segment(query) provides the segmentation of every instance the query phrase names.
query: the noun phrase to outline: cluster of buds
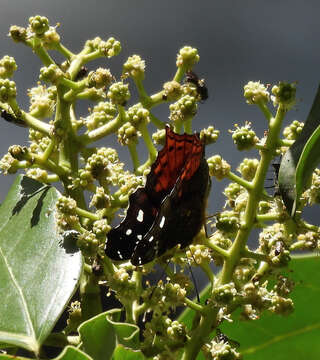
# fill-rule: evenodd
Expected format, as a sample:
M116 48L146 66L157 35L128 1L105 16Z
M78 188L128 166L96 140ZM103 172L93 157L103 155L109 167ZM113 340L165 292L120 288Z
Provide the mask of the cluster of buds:
M116 106L110 102L105 101L107 102L99 102L92 110L91 114L84 119L84 122L89 131L94 130L99 127L104 125L114 118L116 116L117 112Z
M292 236L288 236L285 232L283 225L278 223L274 224L263 229L263 230L259 235L259 251L263 252L263 253L268 255L270 263L274 266L278 267L287 265L290 259L290 253L288 249L292 240Z
M304 124L304 123L294 120L289 126L285 127L283 131L283 135L286 139L291 140L296 140L302 131Z
M215 155L207 159L208 166L209 168L209 172L210 176L213 176L217 178L217 180L221 180L226 177L229 173L231 169L231 166L223 159L222 159L220 155Z
M188 120L192 118L197 112L197 107L198 107L196 98L189 95L186 95L182 97L177 101L169 106L170 110L170 120L175 123L183 122Z
M290 83L281 82L277 85L273 86L271 91L272 91L273 96L271 98L275 107L279 105L281 105L286 111L289 110L295 105L296 101L296 84L294 83L290 84Z
M144 337L144 340L142 344L142 350L144 354L148 357L154 356L156 354L160 354L152 359L170 359L174 360L177 354L175 354L176 350L184 346L186 340L187 332L185 325L177 321L173 321L168 317L163 315L157 314L153 314L151 321L147 323L145 329L143 333Z
M239 151L248 150L252 149L256 145L259 140L255 133L251 128L251 124L247 122L244 126L240 127L236 124L235 125L235 130L231 131L232 133L232 138Z

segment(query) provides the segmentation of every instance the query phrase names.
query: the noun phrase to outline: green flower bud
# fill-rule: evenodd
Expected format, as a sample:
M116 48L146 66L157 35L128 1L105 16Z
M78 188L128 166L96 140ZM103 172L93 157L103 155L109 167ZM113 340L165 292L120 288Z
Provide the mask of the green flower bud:
M186 251L186 256L188 257L189 261L194 262L194 265L199 265L205 263L210 263L211 259L211 252L209 248L203 245L198 244L196 245L191 245L189 246L189 250Z
M58 199L58 200L56 204L57 212L57 223L59 227L65 230L68 230L73 229L80 226L79 218L77 214L75 213L76 207L77 205L75 200L69 197L65 197L63 196Z
M7 154L3 156L3 157L0 161L0 168L2 172L4 175L16 173L19 168L19 161L13 157L12 156L11 154Z
M255 133L251 128L251 124L250 123L246 123L246 125L241 127L240 127L236 124L235 123L236 130L232 131L232 138L237 147L239 151L245 150L249 150L255 146L255 145L259 140Z
M79 301L75 301L70 304L70 308L68 309L69 317L67 320L67 326L68 330L72 331L76 331L78 327L82 322L83 321L81 308L81 304Z
M230 304L235 298L237 294L237 291L233 282L230 282L230 283L222 285L219 286L214 289L212 293L212 298L216 303L221 304Z
M13 145L9 147L8 152L12 157L20 161L25 159L25 157L28 152L28 151L27 147L25 147L18 145Z
M61 78L65 76L64 72L55 64L52 64L48 66L50 67L42 67L40 70L40 75L39 77L41 81L57 84Z
M124 106L130 98L129 85L122 82L118 82L111 85L107 94L107 96L111 101L114 104L116 104Z
M16 90L16 85L14 81L11 81L7 79L0 79L0 101L3 102L7 102L11 99L15 99L17 93Z
M295 97L296 95L296 85L297 84L293 83L292 84L283 82L279 82L278 86L273 86L272 91L273 96L272 97L273 104L275 107L279 105L282 105L285 110L289 110L295 105L296 101Z
M271 210L272 206L269 202L265 201L260 201L258 206L258 210L260 214L265 214L269 212Z
M214 126L210 126L206 129L201 130L200 135L200 140L203 141L205 145L208 145L216 142L218 138L220 131L214 129Z
M111 230L111 226L108 223L107 219L100 219L102 220L98 220L93 223L93 227L92 230L99 239L103 238L103 242L105 242L105 238L107 233Z
M142 106L140 102L127 110L127 119L134 127L138 129L141 125L145 125L149 123L150 122L149 111Z
M235 200L240 194L242 190L241 186L237 183L231 183L225 188L224 193L224 195L230 200Z
M238 216L235 212L231 211L224 211L217 216L217 220L216 227L217 229L226 233L234 233L238 230L239 226L239 220Z
M312 176L311 181L311 185L309 189L304 193L304 195L307 199L309 204L311 205L320 203L320 170L316 168L313 173Z
M166 100L170 101L174 101L178 100L181 96L183 92L182 91L182 86L176 81L169 81L171 82L166 82L163 86L163 99Z
M210 237L210 241L211 241L216 245L222 248L223 249L227 250L231 247L232 243L232 242L226 235L226 234L218 230ZM224 260L221 255L213 251L211 255L214 261L216 266L220 266L222 265Z
M198 50L189 46L184 46L186 47L181 48L178 55L177 54L177 59L176 63L177 67L183 67L189 70L200 60L200 56L198 54Z
M89 257L95 256L98 250L99 244L99 242L96 237L94 233L88 231L84 231L86 232L80 234L78 237L77 241L77 245L85 257L86 256L91 256Z
M185 95L176 102L175 103L170 105L169 107L170 111L170 115L169 117L171 121L176 122L181 122L188 120L194 116L197 112L197 106L198 108L197 102L195 98L188 95Z
M166 133L165 129L160 129L158 130L152 134L152 137L153 141L155 144L164 146L165 145Z
M50 27L44 34L42 38L42 42L44 47L47 49L55 49L60 42L60 37L56 30L56 27Z
M280 315L287 316L291 314L294 310L294 304L292 300L293 299L281 297L276 295L275 294L272 298L272 306L268 309L271 311L275 313Z
M225 177L227 176L230 171L231 167L226 161L222 159L220 155L215 155L206 160L208 161L209 171L210 176L213 176L217 178L217 180L221 180Z
M0 78L8 78L12 77L14 73L17 69L17 66L14 58L7 55L5 55L0 61Z
M89 116L84 119L84 122L88 129L90 131L94 130L102 126L108 122L110 120L111 120L109 116L104 112L98 112L94 111L96 112L92 112Z
M9 32L9 36L16 42L20 42L25 43L27 39L28 35L27 34L27 29L25 28L14 25L10 27Z
M125 62L123 66L122 75L124 78L129 77L134 78L132 79L142 80L144 79L145 69L145 61L141 59L142 58L138 55L134 55L130 57L129 57L127 61Z
M125 124L121 126L118 130L118 140L121 145L123 145L136 144L138 141L138 132L134 126L129 122L126 122Z
M256 159L251 159L245 158L239 166L237 170L241 173L242 177L246 180L251 181L254 177L259 164L259 161Z
M116 40L112 37L107 40L108 41L103 41L100 37L96 37L95 39L87 41L85 46L90 48L91 50L92 51L99 50L100 54L104 56L109 58L113 56L115 56L119 54L121 50L121 46L120 42Z
M38 15L29 18L29 24L32 32L39 36L39 35L43 35L49 28L49 21L46 17Z
M284 137L289 140L296 140L302 131L304 124L304 123L294 120L289 126L285 127L285 128L283 132Z
M89 72L88 77L88 86L98 88L96 89L107 87L111 84L114 79L114 78L109 69L99 68L97 70Z
M260 83L260 81L256 82L250 81L249 82L248 84L244 86L244 97L246 98L246 102L251 105L253 104L266 103L270 100L270 95L265 85Z
M106 102L108 101L104 102L100 102L93 108L93 112L103 112L108 116L110 120L115 117L117 113L117 109L115 105L110 102Z
M40 119L44 118L48 118L52 116L54 111L55 106L56 92L56 87L54 86L47 88L41 84L36 87L32 88L28 90L28 95L30 98L30 105L29 110L32 115Z
M48 172L45 170L38 168L31 168L33 169L28 169L26 173L27 176L36 180L43 183L47 183L48 181Z

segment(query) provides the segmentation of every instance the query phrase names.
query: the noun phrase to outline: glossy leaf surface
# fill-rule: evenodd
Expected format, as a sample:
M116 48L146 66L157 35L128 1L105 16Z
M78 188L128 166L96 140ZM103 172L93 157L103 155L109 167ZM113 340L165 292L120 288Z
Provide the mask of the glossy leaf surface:
M55 218L55 203L60 195L56 189L42 184L25 176L18 176L11 188L6 199L0 208L0 291L1 295L0 310L0 342L26 348L38 354L41 345L48 335L71 297L77 286L82 267L82 260L80 252L75 249L66 248L61 237L59 236Z

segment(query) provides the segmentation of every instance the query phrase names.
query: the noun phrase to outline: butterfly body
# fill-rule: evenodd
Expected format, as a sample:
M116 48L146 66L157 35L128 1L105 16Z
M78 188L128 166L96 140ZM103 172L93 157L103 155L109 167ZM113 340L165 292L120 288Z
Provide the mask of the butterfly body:
M149 262L179 244L182 249L190 244L203 225L206 201L210 186L208 166L204 156L204 146L197 134L191 135L186 134L180 135L175 133L167 126L166 131L166 145L160 152L148 175L145 187L137 189L129 198L129 205L125 219L115 228L109 232L105 249L107 256L114 260L130 260L135 265L142 265Z

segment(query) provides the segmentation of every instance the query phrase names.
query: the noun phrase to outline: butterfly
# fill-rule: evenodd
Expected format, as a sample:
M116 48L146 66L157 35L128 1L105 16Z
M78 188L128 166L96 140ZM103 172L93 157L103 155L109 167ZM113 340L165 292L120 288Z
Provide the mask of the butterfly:
M160 151L147 176L145 187L139 188L129 196L129 204L125 218L120 224L108 233L105 248L106 255L111 259L119 261L130 260L133 265L143 265L162 255L168 250L179 244L182 249L190 244L204 223L206 203L211 184L208 167L205 157L204 143L200 139L198 134L178 134L174 132L167 125L166 130L166 144Z

